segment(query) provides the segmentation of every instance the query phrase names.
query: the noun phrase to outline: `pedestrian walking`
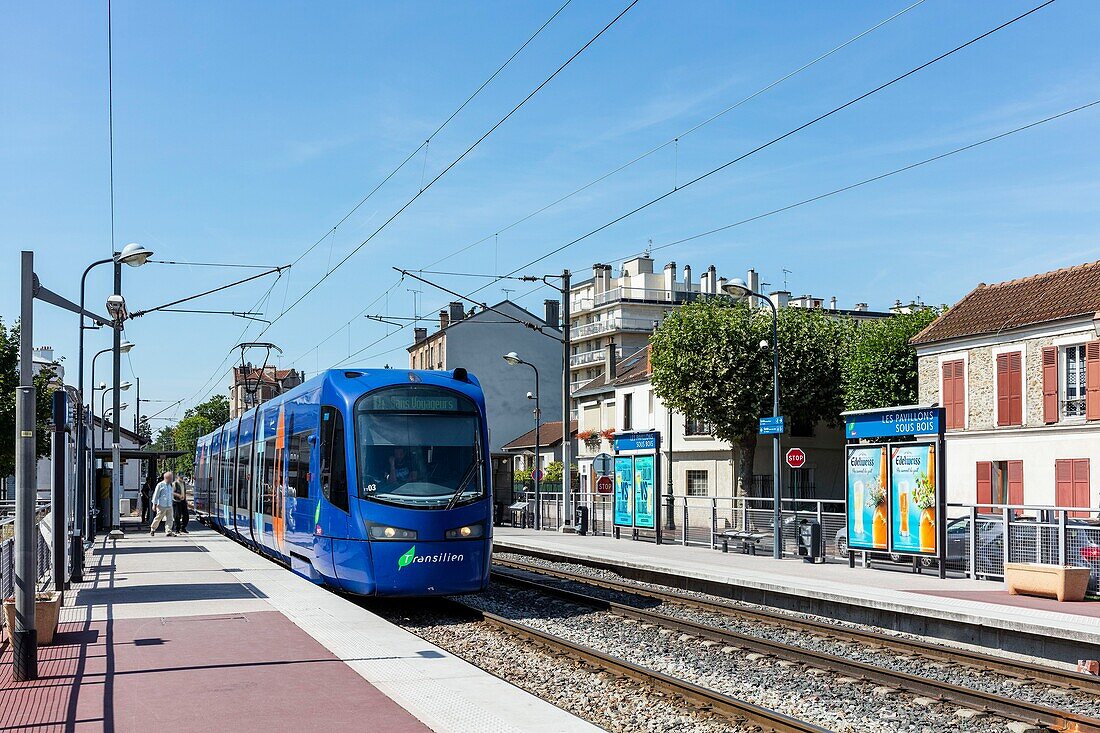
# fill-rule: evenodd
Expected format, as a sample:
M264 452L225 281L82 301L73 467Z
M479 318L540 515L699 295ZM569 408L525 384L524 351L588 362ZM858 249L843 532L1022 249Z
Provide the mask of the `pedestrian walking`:
M157 484L152 494L152 503L154 514L150 529L150 536L155 536L157 527L163 519L168 536L176 536L172 528L173 516L172 508L173 502L172 498L174 478L173 473L170 471L163 474L162 481Z
M189 513L186 494L186 484L182 478L177 477L173 484L173 512L174 518L173 531L178 534L188 534L187 527L189 520Z
M150 473L150 475L143 484L140 491L141 511L141 524L146 526L150 523L152 516L152 508L151 501L153 490L153 477Z

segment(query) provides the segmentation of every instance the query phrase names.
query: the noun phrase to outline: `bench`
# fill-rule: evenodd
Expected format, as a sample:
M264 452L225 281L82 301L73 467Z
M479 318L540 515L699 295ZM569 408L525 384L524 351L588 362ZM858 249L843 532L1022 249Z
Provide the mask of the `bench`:
M772 536L770 533L740 530L726 530L719 533L722 545L722 551L728 553L729 541L740 542L742 553L756 555L756 550L759 542Z

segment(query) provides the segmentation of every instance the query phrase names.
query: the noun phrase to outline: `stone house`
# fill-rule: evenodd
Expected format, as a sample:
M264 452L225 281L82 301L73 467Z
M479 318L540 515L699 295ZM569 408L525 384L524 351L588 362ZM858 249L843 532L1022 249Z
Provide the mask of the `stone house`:
M946 477L949 502L988 504L1004 503L1096 508L1100 478L1100 261L992 285L980 284L958 303L911 340L918 353L919 402L943 405L946 417Z

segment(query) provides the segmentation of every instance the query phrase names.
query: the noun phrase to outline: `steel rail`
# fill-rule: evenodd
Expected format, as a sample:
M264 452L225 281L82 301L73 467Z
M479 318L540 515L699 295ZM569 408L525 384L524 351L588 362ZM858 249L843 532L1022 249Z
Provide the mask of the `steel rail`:
M1100 695L1100 677L1093 675L1060 669L1037 663L1014 660L969 649L952 647L925 641L902 638L879 632L839 626L809 619L796 617L784 612L747 608L729 603L699 598L681 592L640 587L629 583L594 577L517 561L494 558L492 563L508 568L550 576L616 591L647 597L667 602L697 607L725 615L732 615L765 623L799 629L810 633L829 636L870 647L886 647L908 655L922 656L954 664L963 664L999 672L1009 676L1048 683Z
M1100 720L1080 715L908 673L884 668L807 648L761 638L611 601L575 591L563 589L532 578L494 571L497 578L573 602L608 611L620 616L654 624L683 633L832 671L844 675L884 684L911 693L949 701L962 706L983 710L1012 719L1045 726L1060 731L1079 733L1100 733Z
M450 605L491 625L572 658L580 659L591 665L663 690L688 701L702 710L719 712L726 716L748 721L776 733L829 733L827 729L748 702L642 666L510 619L475 608L455 599L445 599L442 604Z

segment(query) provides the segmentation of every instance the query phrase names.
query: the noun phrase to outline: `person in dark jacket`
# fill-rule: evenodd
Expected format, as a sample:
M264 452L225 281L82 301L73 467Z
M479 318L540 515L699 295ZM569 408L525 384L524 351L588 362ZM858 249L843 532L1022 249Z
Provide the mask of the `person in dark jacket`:
M174 482L172 488L173 512L174 521L173 530L176 534L188 534L187 525L189 521L189 512L187 502L187 494L186 485L182 479L177 477Z
M153 487L152 476L150 476L143 485L140 491L141 509L141 525L148 525L152 518L152 506L151 502Z

